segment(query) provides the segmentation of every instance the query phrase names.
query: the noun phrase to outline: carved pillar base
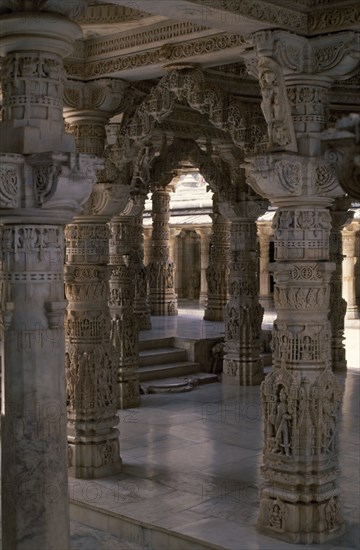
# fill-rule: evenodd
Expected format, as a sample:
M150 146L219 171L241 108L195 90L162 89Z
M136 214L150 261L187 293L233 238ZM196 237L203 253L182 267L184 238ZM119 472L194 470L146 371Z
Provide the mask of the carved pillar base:
M112 430L105 426L107 432L106 439L101 435L86 438L86 441L82 440L81 436L75 434L72 429L68 429L68 443L69 475L76 478L85 479L97 479L116 474L120 472L122 467L122 461L119 455L119 433L117 429Z
M346 319L349 320L355 320L360 319L360 312L358 306L347 306Z

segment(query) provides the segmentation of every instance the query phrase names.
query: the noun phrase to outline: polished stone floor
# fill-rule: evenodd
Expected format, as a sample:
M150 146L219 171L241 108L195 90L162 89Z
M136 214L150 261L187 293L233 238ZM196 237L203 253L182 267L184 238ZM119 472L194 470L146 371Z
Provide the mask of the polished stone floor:
M262 428L259 387L232 387L218 383L195 388L192 392L173 395L163 394L143 395L140 409L119 411L121 452L124 467L121 474L102 480L90 481L70 480L73 501L97 508L111 515L112 521L104 520L95 526L106 531L116 524L116 516L131 520L133 528L121 531L130 543L152 550L194 549L198 547L195 541L202 541L203 547L237 550L282 550L300 547L260 535L255 528L258 512L261 477L259 471L262 460ZM336 549L342 550L360 548L359 535L359 454L360 321L347 322L346 339L348 358L348 372L337 375L345 390L340 422L340 479L347 533L327 545L308 545L307 548ZM142 332L141 338L153 338L172 335L195 338L218 336L223 330L222 323L202 322L202 310L191 308L191 304L182 304L179 317L153 318L153 330ZM144 534L150 526L161 534L161 538L152 537L151 542ZM265 326L271 323L273 314L265 317ZM172 534L179 537L176 543L169 541ZM99 543L98 550L110 548Z

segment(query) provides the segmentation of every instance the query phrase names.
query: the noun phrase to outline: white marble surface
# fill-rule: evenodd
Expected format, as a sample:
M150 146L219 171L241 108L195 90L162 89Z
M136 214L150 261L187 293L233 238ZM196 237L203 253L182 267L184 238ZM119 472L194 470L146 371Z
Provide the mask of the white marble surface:
M122 473L115 477L96 481L97 487L91 487L88 496L94 506L128 518L140 524L147 523L158 529L168 529L181 535L187 535L230 550L284 550L301 547L266 537L258 533L255 526L258 514L262 456L262 426L259 387L235 387L213 384L199 387L190 392L176 395L156 394L142 396L141 409L119 411L120 446L124 467ZM360 324L353 321L347 332L349 363L348 373L337 376L345 387L340 426L340 479L347 533L326 545L307 545L307 549L334 549L347 550L359 548L359 471L358 467L360 447L359 434L359 396L360 376L358 347ZM186 315L167 319L166 327L161 330L158 318L152 332L164 336L170 335L176 324L182 336L188 333L198 335L204 330L200 312L188 309ZM84 489L79 485L77 498L84 501Z

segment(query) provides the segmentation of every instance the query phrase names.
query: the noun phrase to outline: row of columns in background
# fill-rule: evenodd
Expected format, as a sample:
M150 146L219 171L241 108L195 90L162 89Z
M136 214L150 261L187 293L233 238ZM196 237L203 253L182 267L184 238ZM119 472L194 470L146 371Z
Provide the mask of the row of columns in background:
M231 221L218 213L213 213L211 226L187 226L183 228L170 225L169 256L175 265L174 290L179 298L198 301L205 309L204 319L214 321L224 321L224 308L229 299L228 280L230 269L230 247ZM342 260L342 296L346 303L346 319L357 319L359 315L360 278L359 274L360 240L360 223L358 219L351 220L351 214L344 213L346 224L340 231L338 244L341 257L336 258L338 263ZM271 265L274 261L274 234L271 223L274 212L270 212L256 221L259 258L259 300L265 310L274 310L274 286ZM150 263L152 243L152 229L148 226L144 226L144 266Z

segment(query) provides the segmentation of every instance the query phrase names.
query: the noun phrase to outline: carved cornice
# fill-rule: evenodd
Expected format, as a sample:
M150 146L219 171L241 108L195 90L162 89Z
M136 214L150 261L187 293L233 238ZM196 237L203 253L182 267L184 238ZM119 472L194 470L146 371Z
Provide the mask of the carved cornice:
M238 20L243 17L272 24L278 27L283 27L299 33L306 32L307 24L307 15L294 9L282 8L260 0L243 0L240 2L232 0L211 0L208 5L204 7L205 11L209 17L212 10L218 10L224 14L223 17L232 17ZM193 4L203 4L203 0L193 0Z
M160 42L165 42L169 40L174 40L197 33L213 34L213 31L204 26L195 25L189 22L180 22L178 23L170 22L151 28L141 29L131 33L122 33L114 37L108 38L104 37L90 40L85 43L85 55L86 59L97 58L105 58L110 55L115 55L126 50L148 48Z
M239 55L244 48L246 43L245 37L234 34L221 33L207 38L201 38L179 44L169 44L149 50L126 55L121 55L100 61L86 62L81 61L81 63L73 59L65 61L65 67L69 78L76 78L91 79L126 71L131 71L152 65L162 65L165 63L177 63L183 60L190 60L199 56L208 56L217 52L230 51L234 49L234 54Z
M356 30L359 28L360 12L360 7L358 2L355 2L350 5L347 5L332 7L326 10L323 9L311 11L308 16L308 22L307 29L309 35L313 35L323 33L352 29Z
M288 79L293 75L317 74L323 76L330 76L330 82L336 79L348 77L357 68L360 49L359 33L351 31L337 33L325 36L319 36L309 39L284 31L261 31L254 34L249 40L249 46L252 46L254 56L255 50L259 60L263 57L271 58L283 68L284 76ZM258 72L250 52L247 56L247 66L251 75L257 76Z
M87 6L86 10L75 18L76 22L82 26L98 24L107 24L137 20L147 17L148 14L129 7L109 4L107 5Z

